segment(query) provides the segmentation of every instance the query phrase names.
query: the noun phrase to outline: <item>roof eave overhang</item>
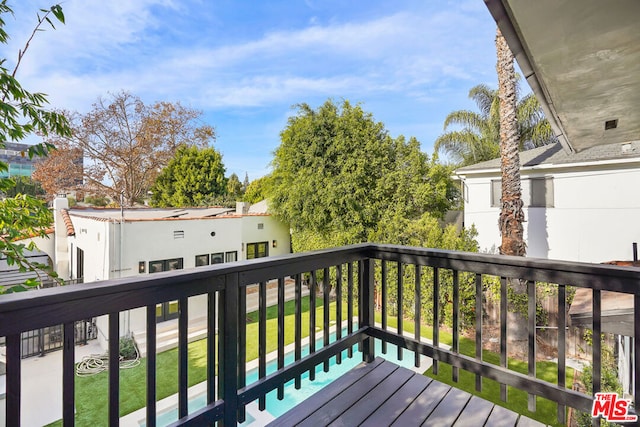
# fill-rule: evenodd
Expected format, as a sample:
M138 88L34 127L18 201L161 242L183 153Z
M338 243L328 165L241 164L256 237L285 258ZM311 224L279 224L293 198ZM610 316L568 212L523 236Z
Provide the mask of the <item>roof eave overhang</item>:
M497 25L515 57L526 80L537 98L552 129L556 137L562 146L567 152L571 153L575 152L574 148L570 144L566 136L553 104L543 83L538 77L523 39L513 24L513 16L508 6L504 4L502 0L484 0L486 5L497 24Z

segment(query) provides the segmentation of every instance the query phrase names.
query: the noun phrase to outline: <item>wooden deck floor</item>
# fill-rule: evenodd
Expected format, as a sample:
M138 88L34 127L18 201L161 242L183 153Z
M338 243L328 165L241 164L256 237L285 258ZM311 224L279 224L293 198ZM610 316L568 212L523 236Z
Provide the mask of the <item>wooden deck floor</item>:
M542 426L543 424L460 390L398 366L381 358L377 358L373 363L359 365L273 422L269 426L410 426L505 426Z

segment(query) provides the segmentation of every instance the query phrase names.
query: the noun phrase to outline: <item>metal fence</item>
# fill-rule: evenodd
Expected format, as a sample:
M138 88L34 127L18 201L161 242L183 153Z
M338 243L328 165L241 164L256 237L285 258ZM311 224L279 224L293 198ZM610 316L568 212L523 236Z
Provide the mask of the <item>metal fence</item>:
M61 349L63 346L63 325L54 325L21 333L21 358L27 358L35 356L42 356L47 353ZM86 344L89 340L97 339L97 330L95 318L75 322L75 344ZM5 345L5 337L0 337L0 345Z

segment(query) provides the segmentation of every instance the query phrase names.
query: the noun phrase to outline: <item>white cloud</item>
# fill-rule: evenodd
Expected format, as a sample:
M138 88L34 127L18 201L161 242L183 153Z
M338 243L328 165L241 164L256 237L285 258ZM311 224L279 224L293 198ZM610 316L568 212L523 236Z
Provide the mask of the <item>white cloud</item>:
M486 61L474 38L452 37L458 32L468 32L478 25L474 18L456 10L432 13L400 12L375 19L343 23L317 24L294 30L273 30L243 43L213 46L195 45L177 45L168 40L164 44L159 37L168 24L157 11L192 14L183 3L166 0L109 1L95 0L69 0L64 5L67 23L56 31L39 36L20 75L36 89L46 87L53 102L66 108L86 110L95 99L109 91L130 90L148 100L167 99L189 102L200 108L251 107L283 103L289 105L309 96L364 97L368 94L399 92L422 99L429 99L426 86L449 79L468 80L471 86L476 83L473 63Z

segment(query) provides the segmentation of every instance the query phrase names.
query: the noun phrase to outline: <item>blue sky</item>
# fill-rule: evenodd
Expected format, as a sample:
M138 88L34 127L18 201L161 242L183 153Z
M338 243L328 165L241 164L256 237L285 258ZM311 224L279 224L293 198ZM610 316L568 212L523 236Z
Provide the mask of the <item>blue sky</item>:
M358 102L378 120L383 122L392 136L414 136L421 141L423 151L431 155L433 142L442 132L444 117L453 110L475 108L467 97L469 88L483 82L495 87L495 25L482 0L458 1L390 0L108 0L66 0L62 3L68 24L36 35L17 77L28 90L48 93L51 107L86 112L99 97L126 89L147 102L174 101L204 111L203 121L215 127L219 136L214 145L223 155L228 174L236 172L242 180L246 171L251 180L268 173L272 154L295 104L306 102L316 108L328 98ZM37 9L50 5L46 1L10 0L16 17L6 17L11 43L0 48L10 67L33 26Z

